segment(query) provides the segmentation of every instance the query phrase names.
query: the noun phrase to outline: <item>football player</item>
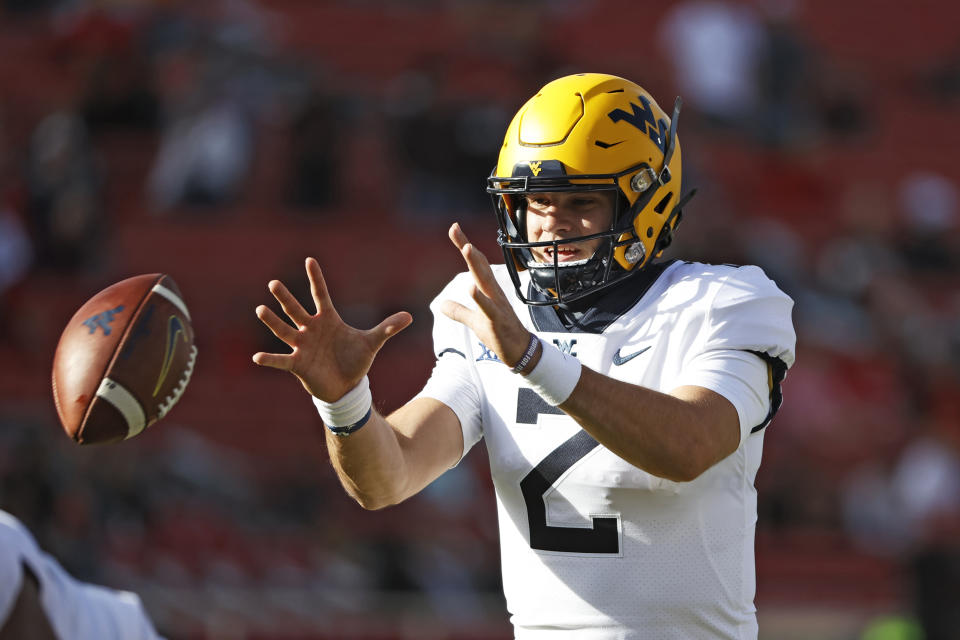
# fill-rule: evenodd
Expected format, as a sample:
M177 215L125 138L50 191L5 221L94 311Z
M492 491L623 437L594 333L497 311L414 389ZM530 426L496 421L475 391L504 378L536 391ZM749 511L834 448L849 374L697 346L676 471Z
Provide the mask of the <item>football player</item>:
M781 403L780 384L794 360L795 335L791 319L792 302L759 268L658 260L671 241L689 195L683 192L677 104L669 116L643 88L629 81L605 74L576 74L548 83L519 110L507 131L495 171L486 184L495 206L504 263L492 265L455 223L448 234L468 266L433 301L436 365L422 392L386 418L373 409L366 374L383 343L413 320L403 311L365 332L346 325L337 315L316 259L305 261L316 310L306 311L278 280L268 284L293 326L262 305L257 316L293 350L288 354L256 353L255 363L292 372L311 393L325 423L331 460L346 491L366 508L377 509L406 500L455 464L483 437L497 498L505 596L517 638L638 639L756 639L754 537L757 516L755 482L766 427Z
M144 610L139 597L131 592L115 590L78 581L68 574L54 558L41 550L31 534L18 519L4 511L0 511L0 640L161 640Z

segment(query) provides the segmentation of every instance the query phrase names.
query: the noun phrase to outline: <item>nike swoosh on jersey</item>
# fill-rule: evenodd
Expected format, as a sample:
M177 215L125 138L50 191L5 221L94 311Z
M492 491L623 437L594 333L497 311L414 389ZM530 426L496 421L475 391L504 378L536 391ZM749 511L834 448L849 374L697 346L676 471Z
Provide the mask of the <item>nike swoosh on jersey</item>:
M613 364L619 366L624 364L647 351L651 347L648 346L636 352L626 356L621 356L619 347L613 357Z

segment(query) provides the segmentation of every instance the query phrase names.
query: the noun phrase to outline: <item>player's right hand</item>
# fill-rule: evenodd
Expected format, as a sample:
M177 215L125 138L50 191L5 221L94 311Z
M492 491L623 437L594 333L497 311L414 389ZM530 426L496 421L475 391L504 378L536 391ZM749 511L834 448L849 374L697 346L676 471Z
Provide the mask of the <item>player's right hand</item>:
M412 323L412 316L406 312L399 312L390 316L370 330L359 330L345 323L334 308L318 262L312 258L306 258L306 268L316 312L311 314L299 303L282 282L275 280L268 283L268 289L278 301L293 327L266 306L260 304L256 309L257 316L275 335L293 350L290 354L282 354L257 352L252 360L259 365L288 371L297 377L308 392L326 402L335 402L348 392L367 374L378 351L388 339Z

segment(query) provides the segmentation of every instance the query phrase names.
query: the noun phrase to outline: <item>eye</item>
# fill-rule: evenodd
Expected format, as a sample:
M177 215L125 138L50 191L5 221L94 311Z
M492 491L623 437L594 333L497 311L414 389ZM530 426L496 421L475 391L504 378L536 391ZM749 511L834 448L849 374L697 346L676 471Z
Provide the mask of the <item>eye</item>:
M585 208L594 206L598 203L598 199L594 196L581 196L573 199L573 205L581 208Z
M537 208L545 208L550 206L550 199L543 196L527 196L528 204L533 205Z

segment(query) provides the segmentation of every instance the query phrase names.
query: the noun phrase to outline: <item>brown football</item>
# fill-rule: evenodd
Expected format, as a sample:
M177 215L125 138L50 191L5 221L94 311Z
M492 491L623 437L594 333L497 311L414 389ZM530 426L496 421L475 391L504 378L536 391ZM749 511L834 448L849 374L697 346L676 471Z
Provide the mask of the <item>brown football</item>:
M146 274L123 280L106 288L87 301L73 316L62 333L54 357L52 379L54 400L61 423L68 435L81 444L114 442L134 436L166 415L183 394L194 368L197 355L189 312L173 279L164 274Z

